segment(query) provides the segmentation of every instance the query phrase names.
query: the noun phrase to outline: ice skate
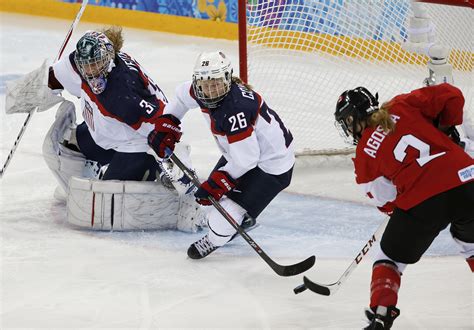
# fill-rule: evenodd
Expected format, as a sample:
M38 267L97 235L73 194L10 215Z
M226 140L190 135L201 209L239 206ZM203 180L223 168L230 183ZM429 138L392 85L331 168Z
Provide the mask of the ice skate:
M394 306L387 306L389 307L381 306L377 306L375 312L371 309L366 309L365 314L369 321L370 322L368 326L363 329L365 330L383 330L391 328L394 320L400 315L400 310Z
M187 252L188 256L192 259L201 259L205 257L211 253L219 247L213 245L210 241L208 236L206 233L206 235L194 243L190 245Z

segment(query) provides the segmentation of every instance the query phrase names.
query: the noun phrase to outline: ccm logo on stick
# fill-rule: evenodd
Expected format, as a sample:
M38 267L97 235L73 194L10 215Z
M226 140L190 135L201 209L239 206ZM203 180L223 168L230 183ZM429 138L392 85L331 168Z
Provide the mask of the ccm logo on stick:
M363 248L360 253L356 256L355 260L357 264L359 264L364 256L368 253L369 250L373 245L376 241L376 238L374 234L372 237Z

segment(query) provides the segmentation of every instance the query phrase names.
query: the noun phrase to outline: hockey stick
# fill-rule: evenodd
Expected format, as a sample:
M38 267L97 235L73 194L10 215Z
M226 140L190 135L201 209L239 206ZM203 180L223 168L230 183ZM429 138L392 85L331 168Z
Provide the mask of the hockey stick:
M303 278L304 283L300 285L293 290L295 294L299 294L307 289L316 293L323 295L328 296L337 292L341 285L346 281L349 276L354 270L362 260L376 241L379 241L386 226L390 218L387 218L379 227L357 255L353 261L336 282L329 284L321 284L313 282L305 276Z
M35 108L29 112L12 147L2 168L0 171L0 178L2 178L17 148L17 147L21 140L26 129L26 128L30 121L37 108ZM61 46L57 56L55 62L60 59L65 48L70 39L70 38L82 15L87 5L89 0L83 0L80 9L71 25L69 30Z
M209 199L213 205L229 223L245 240L258 254L279 276L293 276L304 272L312 267L315 262L315 257L314 255L297 264L287 265L282 265L278 264L269 257L236 221L211 195ZM196 187L199 187L201 184L196 174L192 171L174 154L169 153L171 159L192 181Z

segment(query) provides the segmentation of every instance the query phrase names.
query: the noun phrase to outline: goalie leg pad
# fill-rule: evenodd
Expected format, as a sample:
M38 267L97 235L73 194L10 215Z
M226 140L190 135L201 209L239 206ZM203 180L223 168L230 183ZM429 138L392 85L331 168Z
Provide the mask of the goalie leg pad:
M207 216L206 212L202 209L200 205L195 202L195 197L191 194L183 194L179 196L179 204L177 225L177 229L181 231L190 232L196 232L206 226L207 226Z
M158 230L177 229L179 203L177 194L170 191L161 185L153 182L123 181L104 181L71 177L69 184L70 189L67 200L67 222L75 226L96 230L115 231L142 230Z
M64 140L64 136L71 132L75 124L76 117L74 104L69 101L64 101L57 111L55 121L48 132L43 143L42 150L44 160L57 179L62 189L66 192L68 191L68 181L71 176L81 176L82 174L86 159L82 153L74 151L61 144Z

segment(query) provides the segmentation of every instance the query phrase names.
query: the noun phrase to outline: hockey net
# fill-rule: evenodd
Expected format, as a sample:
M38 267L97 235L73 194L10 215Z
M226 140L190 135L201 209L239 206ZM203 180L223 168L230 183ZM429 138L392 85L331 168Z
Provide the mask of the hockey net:
M408 0L248 0L243 10L246 14L246 29L240 29L240 75L261 93L269 106L278 112L294 135L297 154L341 154L352 152L353 149L344 144L333 124L336 99L343 91L362 85L379 94L382 102L396 95L421 87L428 73L426 56L405 52L401 45L406 41L409 18L412 14L412 3ZM464 0L425 0L431 2L448 2L458 6L422 3L436 28L436 41L450 48L448 61L453 67L454 83L464 91L467 107L471 107L472 97L473 39L474 23L472 5Z

